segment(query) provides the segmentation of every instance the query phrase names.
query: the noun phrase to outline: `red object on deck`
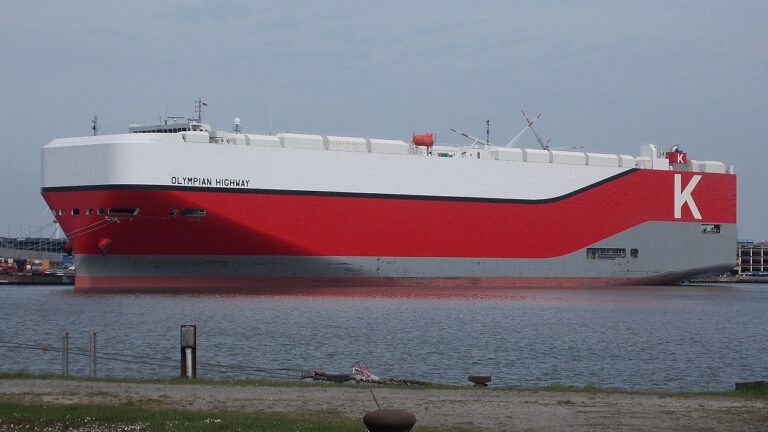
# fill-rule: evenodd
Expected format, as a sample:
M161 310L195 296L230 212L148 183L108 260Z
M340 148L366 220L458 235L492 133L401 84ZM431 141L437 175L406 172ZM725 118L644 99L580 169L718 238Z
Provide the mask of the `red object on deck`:
M667 151L666 156L670 164L686 164L687 162L687 157L686 153L678 151L674 151L672 152L668 152Z
M422 133L420 134L414 134L412 138L412 143L417 146L430 147L434 146L434 135L431 133Z
M102 255L106 255L106 254L112 243L112 240L108 238L101 238L97 244L97 248L100 250Z

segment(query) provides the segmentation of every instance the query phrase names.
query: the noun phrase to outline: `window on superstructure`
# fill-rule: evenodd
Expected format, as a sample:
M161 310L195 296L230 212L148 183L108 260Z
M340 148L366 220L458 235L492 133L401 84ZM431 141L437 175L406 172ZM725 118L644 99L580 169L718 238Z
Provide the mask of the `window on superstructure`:
M71 214L74 216L76 216L80 214L80 209L78 208L74 208L71 210Z
M97 211L97 215L104 215L104 209L102 208L98 208Z
M701 233L704 234L720 234L721 229L721 225L719 224L702 224L701 227Z
M176 217L178 212L177 209L172 209L171 211L170 209L169 216L174 217Z
M92 215L92 212L93 214L92 208L87 208L86 211L86 215Z
M633 258L638 258L639 256L639 251L637 248L634 248L630 249L630 256Z

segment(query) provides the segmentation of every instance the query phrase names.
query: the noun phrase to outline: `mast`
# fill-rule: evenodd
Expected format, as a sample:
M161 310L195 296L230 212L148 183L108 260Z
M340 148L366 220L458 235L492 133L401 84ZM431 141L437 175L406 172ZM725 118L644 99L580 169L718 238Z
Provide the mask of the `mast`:
M195 112L197 117L196 119L198 123L202 123L202 111L203 107L207 107L208 106L207 102L203 101L199 96L198 98L195 102Z

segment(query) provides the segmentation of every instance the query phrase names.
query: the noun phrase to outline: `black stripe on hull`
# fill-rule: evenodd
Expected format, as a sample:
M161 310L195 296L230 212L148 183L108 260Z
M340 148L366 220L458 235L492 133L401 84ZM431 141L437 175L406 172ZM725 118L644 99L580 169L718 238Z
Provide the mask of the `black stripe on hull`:
M515 204L543 204L561 201L585 192L638 171L638 168L632 168L625 171L557 197L538 199L528 199L440 196L351 192L294 190L284 189L248 189L213 187L127 184L97 185L47 187L40 188L42 193L120 190L176 191L251 194L309 196L322 196L376 199L409 200L464 202L504 203Z

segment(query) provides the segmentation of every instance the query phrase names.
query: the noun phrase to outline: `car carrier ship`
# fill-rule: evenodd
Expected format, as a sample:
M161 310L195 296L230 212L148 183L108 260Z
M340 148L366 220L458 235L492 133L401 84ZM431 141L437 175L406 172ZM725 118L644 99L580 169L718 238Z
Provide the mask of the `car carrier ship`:
M181 122L151 126L132 126L127 134L55 139L42 149L42 195L69 239L68 247L77 258L76 290L116 289L229 289L303 287L594 285L641 285L674 283L690 277L726 272L735 266L736 230L736 177L732 168L720 162L694 160L678 149L666 152L656 145L642 144L639 156L474 144L461 146L436 145L431 133L400 140L286 133L271 135L216 131L196 118Z

